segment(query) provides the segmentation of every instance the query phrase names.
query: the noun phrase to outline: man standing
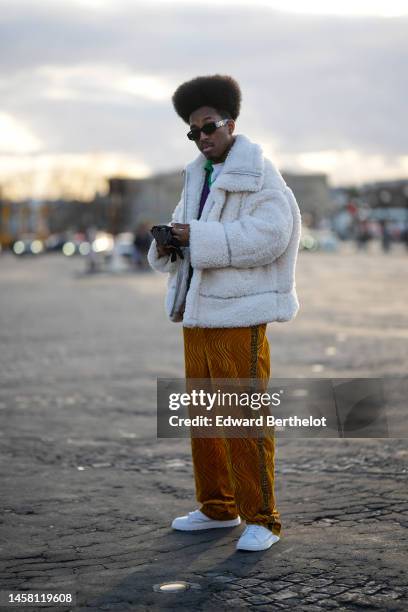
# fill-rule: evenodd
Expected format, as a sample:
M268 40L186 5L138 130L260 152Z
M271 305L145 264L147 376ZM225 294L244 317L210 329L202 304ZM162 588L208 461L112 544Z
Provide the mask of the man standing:
M300 236L300 213L295 197L272 162L265 158L260 147L241 134L234 135L235 123L240 111L241 92L238 84L231 76L216 75L197 77L179 86L172 99L176 112L189 126L188 138L196 144L201 154L184 169L185 180L181 198L172 215L172 233L182 245L184 259L171 257L173 247L161 247L153 240L148 253L148 262L156 270L169 273L166 307L168 318L183 325L185 372L186 379L259 379L266 383L270 376L270 356L266 328L268 322L293 320L299 308L295 285L295 269ZM255 551L267 549L280 539L281 524L274 493L274 437L267 436L262 438L192 438L191 443L197 499L202 507L172 521L173 529L188 531L236 526L244 519L247 525L236 546L240 550Z

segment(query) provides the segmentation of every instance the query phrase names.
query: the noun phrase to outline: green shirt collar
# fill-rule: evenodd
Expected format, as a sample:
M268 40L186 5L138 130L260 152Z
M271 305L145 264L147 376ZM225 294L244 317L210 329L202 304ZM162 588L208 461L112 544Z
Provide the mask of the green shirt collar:
M204 168L207 173L207 180L209 187L211 184L211 177L213 170L213 162L209 159L207 159L205 164L204 167Z

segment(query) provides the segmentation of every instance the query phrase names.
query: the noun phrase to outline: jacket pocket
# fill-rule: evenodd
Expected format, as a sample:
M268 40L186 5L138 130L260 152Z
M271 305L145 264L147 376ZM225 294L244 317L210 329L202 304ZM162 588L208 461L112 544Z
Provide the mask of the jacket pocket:
M247 269L230 267L224 268L203 270L200 291L200 295L205 297L226 298L234 298L277 291L277 287L276 276L277 272L276 267L272 263L267 265Z

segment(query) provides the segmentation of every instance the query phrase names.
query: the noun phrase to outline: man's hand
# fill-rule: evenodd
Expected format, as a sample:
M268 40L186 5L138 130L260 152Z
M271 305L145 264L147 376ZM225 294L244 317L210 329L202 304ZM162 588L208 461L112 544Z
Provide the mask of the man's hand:
M168 255L172 255L170 254L174 251L174 247L168 246L158 245L156 241L156 247L158 254L159 258Z
M171 223L172 227L172 233L179 241L182 246L188 246L189 244L190 228L189 224Z

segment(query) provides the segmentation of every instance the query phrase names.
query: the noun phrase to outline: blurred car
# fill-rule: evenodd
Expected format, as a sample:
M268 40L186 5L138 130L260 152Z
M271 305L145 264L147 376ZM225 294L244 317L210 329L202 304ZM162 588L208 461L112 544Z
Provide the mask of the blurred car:
M45 246L45 252L61 252L65 243L67 239L65 234L50 234L44 242Z
M338 250L339 240L333 231L329 229L315 229L302 226L299 250L313 252L317 251L334 252Z
M102 231L96 231L92 238L90 243L90 247L94 253L98 254L105 257L105 258L110 256L113 250L114 244L114 239L112 234Z
M29 255L34 256L38 255L44 252L44 245L43 241L33 236L26 235L25 237L24 235L19 238L13 242L12 247L13 253L17 256Z
M90 253L91 246L84 233L76 233L71 237L64 242L62 246L62 253L66 256L70 257L76 255L86 255Z

